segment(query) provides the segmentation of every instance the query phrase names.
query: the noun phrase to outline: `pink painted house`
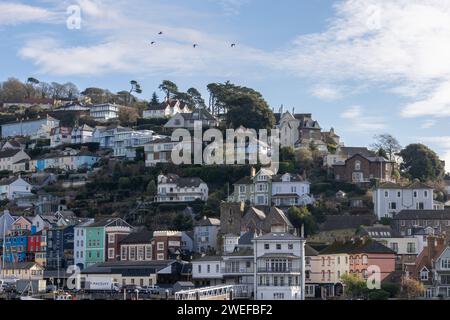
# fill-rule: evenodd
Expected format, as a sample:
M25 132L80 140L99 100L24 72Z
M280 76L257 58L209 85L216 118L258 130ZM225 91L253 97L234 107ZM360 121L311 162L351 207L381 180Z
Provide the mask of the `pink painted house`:
M31 231L32 224L31 221L26 218L26 217L21 216L17 218L12 225L11 231L12 230L26 230Z
M395 271L396 254L393 250L374 240L370 239L359 239L352 242L348 251L349 257L349 269L350 274L355 274L366 280L369 275L369 267L373 266L379 268L381 273L381 281L385 280L389 276Z

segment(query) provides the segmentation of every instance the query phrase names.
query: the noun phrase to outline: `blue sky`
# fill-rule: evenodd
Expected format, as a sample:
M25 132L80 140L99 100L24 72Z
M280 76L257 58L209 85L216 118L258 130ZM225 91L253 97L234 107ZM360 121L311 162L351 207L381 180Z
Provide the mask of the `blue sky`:
M13 76L23 80L31 75L43 81L74 82L81 88L96 86L118 91L127 88L131 79L139 80L144 90L142 97L148 99L163 79L171 79L184 91L193 85L206 95L205 85L212 82L229 81L258 89L275 110L283 103L286 109L312 113L326 130L333 126L348 146L370 145L373 135L387 132L396 136L403 145L415 142L427 143L445 159L450 171L450 134L448 126L450 115L450 0L336 0L173 0L169 2L161 0L63 0L7 1L0 2L0 80ZM81 10L81 29L67 29L67 7L77 5ZM199 48L192 48L192 43L199 43ZM229 47L232 42L238 45L234 48Z

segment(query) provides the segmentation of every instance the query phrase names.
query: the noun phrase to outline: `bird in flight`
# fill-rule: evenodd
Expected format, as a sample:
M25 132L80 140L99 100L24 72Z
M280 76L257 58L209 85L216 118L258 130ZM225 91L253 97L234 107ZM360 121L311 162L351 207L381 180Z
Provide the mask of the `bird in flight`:
M231 47L235 47L236 45L234 42L232 45L231 43Z
M161 31L157 34L162 35L164 33Z
M157 42L153 41L152 40L151 45L153 45Z
M193 47L194 48L198 47L198 44L194 44Z

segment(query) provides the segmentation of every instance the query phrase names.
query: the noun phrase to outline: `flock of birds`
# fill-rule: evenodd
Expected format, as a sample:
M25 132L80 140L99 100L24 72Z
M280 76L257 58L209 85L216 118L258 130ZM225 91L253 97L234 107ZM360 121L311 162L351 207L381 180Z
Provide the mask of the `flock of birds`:
M193 48L197 48L199 45L196 43L194 43L193 46ZM236 47L236 45L237 44L233 43L231 45L232 48ZM154 45L156 44L156 41L153 41L149 44ZM163 32L161 31L157 34L159 35L163 35Z

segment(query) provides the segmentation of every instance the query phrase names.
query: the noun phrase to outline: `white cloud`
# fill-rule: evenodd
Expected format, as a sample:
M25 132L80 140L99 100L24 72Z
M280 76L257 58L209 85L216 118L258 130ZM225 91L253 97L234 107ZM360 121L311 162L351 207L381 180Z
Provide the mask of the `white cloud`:
M423 122L421 126L422 129L427 129L431 128L435 126L437 121L435 120L427 120Z
M296 74L307 74L316 78L339 81L353 80L367 82L373 86L388 87L411 98L418 97L420 99L405 106L401 115L408 117L416 117L425 115L440 116L450 116L450 65L448 61L450 54L450 0L392 0L388 1L370 0L347 0L335 4L336 15L326 32L301 36L294 41L291 49L286 52L279 52L282 57L281 68L289 69ZM423 97L431 87L432 91Z
M364 109L360 106L351 106L341 114L341 118L345 119L348 123L346 127L346 131L357 132L367 132L365 133L375 132L385 128L386 126L385 122L384 122L383 118L376 116L366 115Z
M313 96L322 100L328 101L332 101L340 99L342 95L340 88L329 85L318 85L313 88L311 92Z
M248 76L261 72L254 66L275 64L272 56L262 51L241 44L234 48L230 48L231 40L223 36L211 34L206 30L199 30L167 24L164 20L148 19L147 15L142 12L136 12L128 1L109 1L77 0L82 9L82 32L99 37L98 42L93 44L71 46L53 37L36 37L26 42L24 46L19 52L20 57L32 61L39 69L41 73L63 76L86 75L97 75L118 72L143 75L163 74L196 75L230 76L244 74ZM200 44L197 49L192 48L194 43ZM156 45L150 45L150 41L156 41ZM164 31L163 35L157 35L160 30Z
M13 26L18 25L23 23L40 22L49 22L56 17L55 13L54 13L44 8L42 8L18 3L8 2L0 3L0 25L9 25Z
M214 2L221 6L225 14L230 15L235 15L239 14L241 7L249 2L251 0L209 0L210 2Z

